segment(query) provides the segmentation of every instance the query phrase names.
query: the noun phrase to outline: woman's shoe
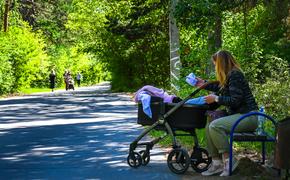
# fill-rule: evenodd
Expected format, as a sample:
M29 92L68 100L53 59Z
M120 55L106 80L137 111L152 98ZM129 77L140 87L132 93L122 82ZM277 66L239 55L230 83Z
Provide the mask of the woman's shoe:
M221 160L213 160L208 170L201 173L204 176L209 176L217 174L223 172L223 164Z
M225 159L223 172L219 175L221 176L228 176L230 175L229 168L229 158L228 158L226 159ZM232 165L232 172L236 169L239 163L239 161L235 158L233 158Z

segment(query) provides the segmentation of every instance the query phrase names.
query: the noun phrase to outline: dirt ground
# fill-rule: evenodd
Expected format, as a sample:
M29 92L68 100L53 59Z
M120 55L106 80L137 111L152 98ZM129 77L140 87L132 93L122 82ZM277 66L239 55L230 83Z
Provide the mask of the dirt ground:
M239 164L238 168L234 174L234 175L251 179L279 179L278 172L278 171L269 166L265 165L262 165L254 161L247 157L244 157L239 160Z
M234 175L242 177L244 177L247 179L280 179L277 169L273 168L274 166L274 155L267 155L265 164L261 164L262 159L261 154L260 154L255 151L251 150L244 149L242 150L236 150L235 154L237 154L237 158L239 159L239 164L238 168L234 174Z

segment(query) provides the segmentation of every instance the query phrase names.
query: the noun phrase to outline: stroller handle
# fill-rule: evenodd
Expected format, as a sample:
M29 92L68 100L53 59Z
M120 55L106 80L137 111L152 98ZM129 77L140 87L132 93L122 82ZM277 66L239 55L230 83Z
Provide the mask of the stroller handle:
M194 91L188 96L184 99L178 103L177 104L176 106L175 106L171 109L165 114L164 113L164 118L166 118L185 103L187 101L195 95L200 91L208 86L208 85L218 83L218 81L209 81L211 82L207 82L205 83Z
M194 91L186 98L184 99L188 99L187 100L194 96L195 95L201 90L206 88L208 85L218 83L218 81L209 81L211 82L207 82L205 83Z
M182 101L180 102L184 102L181 104L183 104L188 100L198 93L200 90L205 89L208 85L218 83L218 81L210 81L205 83L194 91Z

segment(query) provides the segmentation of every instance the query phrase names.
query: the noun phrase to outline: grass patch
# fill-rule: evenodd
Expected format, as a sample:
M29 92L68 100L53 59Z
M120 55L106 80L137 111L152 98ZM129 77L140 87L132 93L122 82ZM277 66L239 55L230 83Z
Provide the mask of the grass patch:
M49 88L26 88L24 89L23 89L19 92L8 94L0 95L0 98L7 98L11 97L20 96L27 94L39 93L50 92L51 92L51 89ZM65 90L65 87L61 87L54 89L54 91L59 90Z
M30 94L44 92L51 92L51 89L49 88L25 88L27 89L22 89L21 92L21 94ZM65 88L63 87L58 87L60 88L55 88L54 91L59 90L65 90Z
M256 152L261 153L261 143L257 142L234 142L234 149L242 151L242 150L246 149L250 149L256 151ZM192 136L177 136L176 138L179 144L184 148L188 150L192 149L194 145L194 141ZM207 147L206 144L205 129L196 129L197 139L198 137L198 142L200 147L205 148ZM172 139L169 135L167 137L160 141L161 142L157 143L163 147L172 147ZM162 135L166 132L157 130L153 130L148 134L153 138L157 138L162 136ZM274 143L266 143L266 153L269 154L273 153L274 147ZM176 131L177 134L184 134L188 132L179 131Z
M194 145L194 141L192 136L176 136L176 138L179 144L183 147L187 149L192 149L193 145ZM196 133L198 138L198 140L200 147L204 147L206 146L205 139L205 133L204 129L196 129ZM167 137L160 141L159 144L164 147L171 147L172 145L172 138L169 136L167 136ZM163 131L153 130L148 134L152 137L154 138L161 137L165 132ZM189 134L188 132L180 131L176 131L177 134Z
M24 89L20 91L25 94L29 94L41 92L51 92L51 89L47 88L26 88L28 89Z

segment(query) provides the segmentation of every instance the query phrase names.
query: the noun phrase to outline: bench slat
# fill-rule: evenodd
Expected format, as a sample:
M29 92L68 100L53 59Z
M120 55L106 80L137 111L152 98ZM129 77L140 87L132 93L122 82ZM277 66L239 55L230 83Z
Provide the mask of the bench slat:
M236 141L265 141L269 138L268 137L267 135L259 135L254 132L244 132L240 133L234 133L233 140Z

